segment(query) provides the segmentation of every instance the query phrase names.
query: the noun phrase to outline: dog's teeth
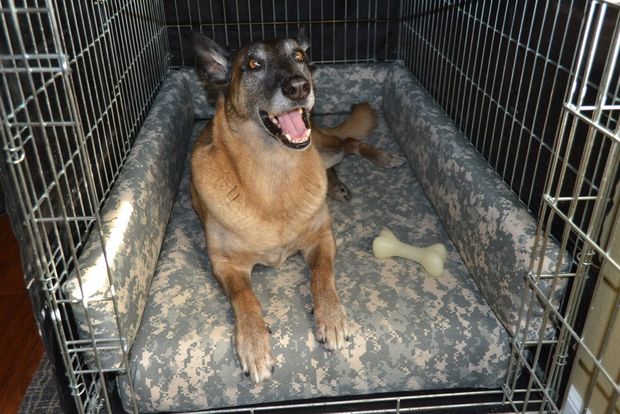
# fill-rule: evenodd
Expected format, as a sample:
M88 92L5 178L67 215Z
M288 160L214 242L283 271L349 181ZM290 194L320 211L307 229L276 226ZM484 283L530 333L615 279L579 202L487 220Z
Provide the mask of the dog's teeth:
M292 141L292 139L290 135L288 134L284 134L285 138L289 141Z
M300 106L300 108L298 108L298 112L301 114L303 114L303 110Z

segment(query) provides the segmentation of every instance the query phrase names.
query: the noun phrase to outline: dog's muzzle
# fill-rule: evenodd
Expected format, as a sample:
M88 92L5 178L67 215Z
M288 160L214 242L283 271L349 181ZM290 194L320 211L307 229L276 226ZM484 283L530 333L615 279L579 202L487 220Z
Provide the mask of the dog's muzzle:
M290 111L277 114L271 114L261 110L260 115L262 121L265 127L274 137L278 139L287 146L293 149L305 149L310 143L310 136L311 130L306 109L301 106Z

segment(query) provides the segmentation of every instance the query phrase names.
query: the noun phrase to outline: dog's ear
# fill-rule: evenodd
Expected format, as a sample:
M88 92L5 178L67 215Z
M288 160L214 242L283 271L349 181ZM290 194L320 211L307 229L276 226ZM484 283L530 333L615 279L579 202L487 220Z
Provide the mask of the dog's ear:
M195 31L192 35L192 42L194 53L201 68L210 80L220 83L226 83L229 79L231 66L228 52L213 40Z
M306 24L302 24L302 25L299 29L297 37L297 41L301 47L304 52L306 52L310 47L310 43L308 33L308 28Z

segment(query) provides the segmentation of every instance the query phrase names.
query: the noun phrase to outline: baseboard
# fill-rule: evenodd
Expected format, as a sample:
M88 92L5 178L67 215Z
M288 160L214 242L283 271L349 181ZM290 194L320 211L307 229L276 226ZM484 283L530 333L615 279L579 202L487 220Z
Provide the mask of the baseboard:
M582 397L577 390L572 384L568 394L566 403L562 411L562 414L580 414L582 411L584 403ZM588 408L585 414L593 414Z

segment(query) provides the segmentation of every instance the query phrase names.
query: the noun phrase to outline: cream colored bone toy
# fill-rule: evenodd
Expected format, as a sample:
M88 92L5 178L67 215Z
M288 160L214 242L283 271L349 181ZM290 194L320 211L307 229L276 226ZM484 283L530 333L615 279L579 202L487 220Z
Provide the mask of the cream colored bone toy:
M441 276L443 273L447 253L444 245L439 243L423 248L416 247L411 245L400 242L390 230L383 228L378 237L373 240L373 252L376 258L383 259L396 256L415 261L421 265L430 276L437 277Z

